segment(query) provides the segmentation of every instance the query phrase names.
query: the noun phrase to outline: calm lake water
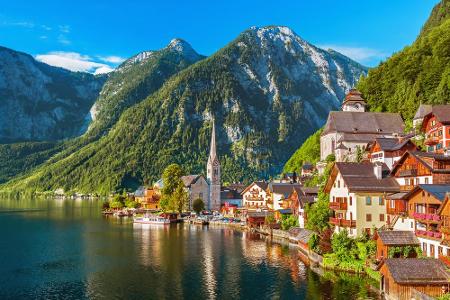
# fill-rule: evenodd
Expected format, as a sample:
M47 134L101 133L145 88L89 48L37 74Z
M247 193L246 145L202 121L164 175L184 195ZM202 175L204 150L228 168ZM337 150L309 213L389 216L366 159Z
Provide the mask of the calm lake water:
M298 258L298 252L296 248L278 244L245 232L234 231L226 228L206 227L185 224L158 226L133 225L129 220L103 217L100 213L101 201L49 200L31 200L0 200L0 299L208 299L378 299L377 295L369 290L368 280L344 274L337 275L329 273L324 277L320 277L307 268Z

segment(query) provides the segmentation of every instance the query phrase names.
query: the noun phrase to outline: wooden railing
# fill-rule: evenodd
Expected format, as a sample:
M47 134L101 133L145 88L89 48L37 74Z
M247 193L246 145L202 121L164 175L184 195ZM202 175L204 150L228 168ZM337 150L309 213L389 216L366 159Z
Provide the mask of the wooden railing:
M356 221L354 220L350 220L334 218L330 217L329 220L330 224L332 224L336 226L345 227L349 227L353 228L356 227Z
M388 206L386 210L387 212L387 214L396 215L402 215L406 214L406 208L397 207L397 206L393 208L392 208Z
M344 202L330 202L329 205L330 209L335 210L347 210L347 204L346 202L342 203Z

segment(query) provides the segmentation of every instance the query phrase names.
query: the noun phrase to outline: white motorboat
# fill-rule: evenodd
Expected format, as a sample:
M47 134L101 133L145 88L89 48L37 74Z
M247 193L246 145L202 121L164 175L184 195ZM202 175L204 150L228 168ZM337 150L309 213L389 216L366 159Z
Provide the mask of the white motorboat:
M159 216L150 215L146 215L142 217L135 217L133 222L135 223L144 224L157 224L168 225L170 224L170 220Z

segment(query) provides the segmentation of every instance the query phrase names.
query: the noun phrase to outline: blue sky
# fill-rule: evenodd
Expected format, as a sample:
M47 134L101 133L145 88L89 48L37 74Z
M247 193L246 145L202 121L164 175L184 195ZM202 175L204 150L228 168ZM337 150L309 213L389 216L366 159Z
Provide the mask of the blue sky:
M160 49L168 44L173 37L182 38L191 44L196 51L205 55L210 55L237 37L239 33L252 26L277 25L287 25L303 38L316 45L333 48L368 66L375 66L383 59L413 42L430 13L437 0L404 0L386 1L376 0L358 1L306 0L278 1L156 1L45 1L8 1L0 0L0 45L31 54L44 61L76 70L107 72L125 58L144 50Z

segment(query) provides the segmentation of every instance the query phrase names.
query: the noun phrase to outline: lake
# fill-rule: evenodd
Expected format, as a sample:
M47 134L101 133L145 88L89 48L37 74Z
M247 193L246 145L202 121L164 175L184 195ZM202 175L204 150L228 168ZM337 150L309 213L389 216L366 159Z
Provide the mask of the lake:
M135 225L128 219L106 218L101 215L101 201L83 200L2 199L0 205L0 299L257 299L378 299L377 294L370 291L367 279L345 274L328 273L323 277L314 273L299 260L297 249L293 246L271 242L264 237L220 227L204 227L186 224L162 225Z

